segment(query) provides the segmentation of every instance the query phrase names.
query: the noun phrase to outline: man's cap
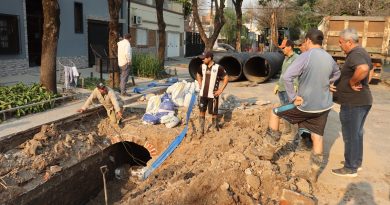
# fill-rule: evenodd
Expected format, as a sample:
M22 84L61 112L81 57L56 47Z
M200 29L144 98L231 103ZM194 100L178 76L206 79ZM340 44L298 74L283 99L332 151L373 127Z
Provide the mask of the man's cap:
M213 58L213 53L209 51L205 52L201 55L199 57L200 59L209 58L209 57Z
M295 45L293 41L285 39L284 39L279 47L280 48L282 49L289 46L293 47Z
M98 82L96 86L99 90L100 89L106 88L105 87L104 83L100 82L99 83Z

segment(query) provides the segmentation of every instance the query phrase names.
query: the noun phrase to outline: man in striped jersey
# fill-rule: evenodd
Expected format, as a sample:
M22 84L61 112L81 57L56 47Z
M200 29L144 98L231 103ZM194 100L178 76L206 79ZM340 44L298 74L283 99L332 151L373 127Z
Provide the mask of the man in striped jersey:
M218 115L218 101L219 97L224 90L228 83L228 76L224 68L213 61L213 52L206 52L200 56L203 62L200 69L197 74L197 80L200 87L200 91L199 95L200 99L199 102L200 116L199 120L200 126L200 133L202 137L204 135L205 117L205 113L207 109L212 116L212 127L217 131L219 131L217 115ZM219 86L219 81L223 80L222 86Z

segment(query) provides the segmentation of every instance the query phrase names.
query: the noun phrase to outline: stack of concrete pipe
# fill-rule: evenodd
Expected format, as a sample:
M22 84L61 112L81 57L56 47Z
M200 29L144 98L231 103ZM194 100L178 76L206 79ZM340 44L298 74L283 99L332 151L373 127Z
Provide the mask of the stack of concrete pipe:
M283 54L276 52L268 52L257 54L244 52L242 53L214 53L214 61L225 68L226 71L229 76L229 81L236 81L241 80L245 78L252 82L261 83L265 82L279 72L281 68L284 58ZM201 68L202 60L197 57L190 61L189 68L189 73L194 80L196 78L196 74Z

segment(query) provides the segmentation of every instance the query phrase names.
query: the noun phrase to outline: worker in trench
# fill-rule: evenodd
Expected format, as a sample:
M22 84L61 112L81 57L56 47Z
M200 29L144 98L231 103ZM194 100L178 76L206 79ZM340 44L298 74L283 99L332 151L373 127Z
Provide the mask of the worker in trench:
M111 123L113 124L120 125L123 115L123 103L120 97L118 97L116 93L110 88L106 86L102 83L98 83L85 103L80 110L76 110L81 113L87 110L90 105L96 100L102 104L106 110Z
M203 136L205 131L205 117L206 109L212 116L212 124L208 127L212 129L212 130L219 131L218 116L218 110L219 96L222 94L228 83L228 76L224 68L213 61L213 52L205 52L203 55L199 56L203 62L200 69L197 74L197 80L199 84L200 89L199 96L199 106L200 114L199 118L200 130L200 136ZM223 81L221 86L219 86L219 81Z

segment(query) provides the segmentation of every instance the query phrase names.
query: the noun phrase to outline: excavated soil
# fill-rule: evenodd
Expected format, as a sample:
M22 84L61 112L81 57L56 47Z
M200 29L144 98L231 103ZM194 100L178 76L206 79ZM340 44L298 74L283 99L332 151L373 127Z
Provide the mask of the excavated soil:
M316 199L313 195L313 184L308 180L309 160L309 151L293 151L292 140L292 135L283 135L280 144L279 150L271 160L262 159L255 154L257 150L263 149L263 137L268 121L270 105L257 105L252 102L244 102L239 106L225 107L220 117L220 131L208 130L202 138L198 133L198 108L194 109L189 122L189 130L187 135L169 158L144 181L140 180L137 176L131 176L131 167L127 166L122 167L126 172L126 177L108 182L108 192L110 204L279 204L282 196L283 189L293 191L308 199ZM0 201L5 201L19 194L28 186L44 182L54 175L84 159L99 152L119 140L124 140L153 145L156 155L146 164L150 165L169 145L184 127L184 123L170 130L163 125L146 125L141 122L139 114L127 113L123 128L113 127L101 116L93 117L59 127L52 125L43 126L42 131L34 136L34 138L0 156L0 181L4 186L0 186ZM91 200L88 204L104 204L104 195L102 191L99 195ZM179 116L184 119L186 109L179 109ZM211 123L211 117L207 114L206 125Z

